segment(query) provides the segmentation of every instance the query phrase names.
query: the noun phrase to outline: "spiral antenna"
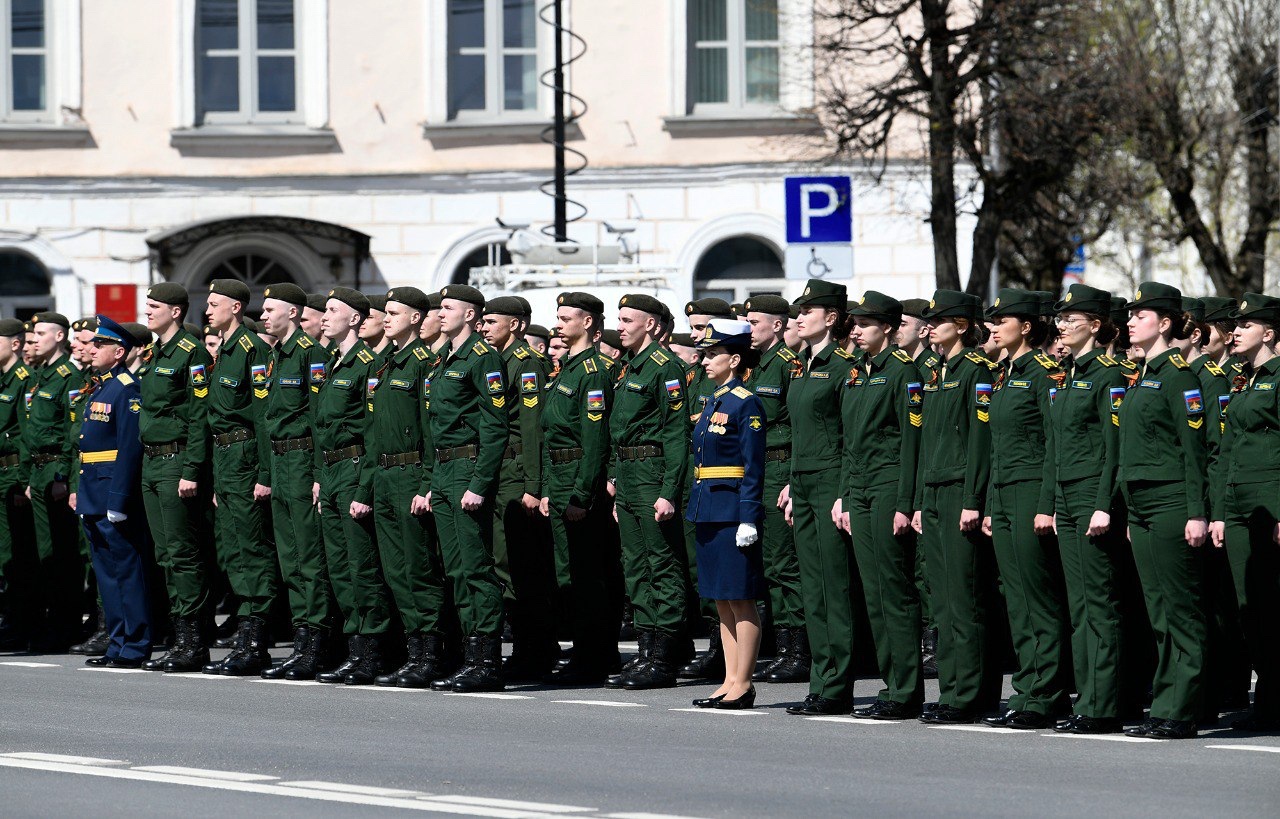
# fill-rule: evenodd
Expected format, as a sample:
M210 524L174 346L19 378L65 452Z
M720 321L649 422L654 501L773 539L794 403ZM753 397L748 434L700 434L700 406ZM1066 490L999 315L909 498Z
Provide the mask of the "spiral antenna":
M588 109L586 101L567 89L565 81L565 69L584 55L587 50L586 41L563 24L563 0L550 0L539 9L539 18L555 31L555 66L539 75L539 83L554 92L554 122L540 133L540 139L555 148L555 177L540 185L540 190L554 200L554 223L543 228L542 232L559 242L569 241L567 230L568 225L583 218L587 213L587 207L569 198L566 192L566 178L584 170L589 165L585 154L567 145L567 129L584 116ZM570 219L571 205L574 212Z

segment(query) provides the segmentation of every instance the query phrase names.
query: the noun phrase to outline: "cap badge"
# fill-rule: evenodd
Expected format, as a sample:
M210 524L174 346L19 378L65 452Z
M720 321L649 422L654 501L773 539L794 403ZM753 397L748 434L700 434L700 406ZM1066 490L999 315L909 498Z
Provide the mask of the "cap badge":
M999 307L1001 299L997 297L993 303L993 307Z
M1135 301L1141 301L1142 299L1142 292L1140 289L1136 292L1135 297Z
M1065 298L1065 302L1070 302L1072 299L1073 294L1069 292L1068 292Z

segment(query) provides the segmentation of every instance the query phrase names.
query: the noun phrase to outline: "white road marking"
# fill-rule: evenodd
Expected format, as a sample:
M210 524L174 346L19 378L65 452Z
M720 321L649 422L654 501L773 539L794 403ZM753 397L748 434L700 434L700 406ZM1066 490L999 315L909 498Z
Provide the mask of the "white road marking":
M1089 735L1066 733L1058 733L1054 733L1040 734L1040 736L1048 737L1067 738L1101 741L1137 743L1146 744L1158 744L1161 740L1148 739L1139 737L1135 737L1110 735Z
M0 757L11 759L26 760L34 762L40 762L97 766L111 766L128 765L126 761L88 757L37 752L16 752L0 754Z
M806 720L861 725L867 726L876 725L903 725L909 721L903 720L873 720L858 718L847 716L814 716L812 717L805 717Z
M226 771L175 766L160 765L158 766L140 766L131 768L130 770L163 774L168 774L206 778L216 780L239 782L261 782L278 780L279 777L244 772Z
M629 813L617 813L603 814L608 819L700 819L697 817L692 817L668 814L659 814L643 812L633 812Z
M743 716L766 716L768 712L749 709L737 710L710 708L704 708L693 707L689 708L672 708L667 710L675 712L700 713L711 713L724 715Z
M57 664L51 663L20 661L2 661L0 665L7 666L29 668L53 668L62 667Z
M421 791L375 787L322 781L290 781L278 783L282 786L340 793L393 798L401 798L422 797L427 795Z
M123 674L152 674L153 672L143 669L121 668L99 667L78 668L79 671L108 673Z
M1280 746L1233 745L1208 745L1204 747L1215 749L1249 751L1271 753L1280 753Z
M535 699L534 697L525 695L498 693L468 692L445 692L445 696L478 698L504 700L514 700Z
M415 688L392 686L349 686L344 685L340 686L329 686L349 690L383 691L400 692L424 692L427 688ZM325 684L316 682L317 686Z
M595 808L513 800L480 797L439 795L439 796L420 797L421 801L437 801L455 804L534 811L546 814L562 814L589 813L599 809Z
M611 707L649 707L645 704L641 703L618 701L586 700L553 700L552 703L563 704L574 704L598 706Z
M1036 735L1035 731L1022 730L1000 727L994 727L975 725L938 725L929 727L941 730L963 731L981 733L989 733L1019 735Z
M293 686L322 686L324 684L314 680L301 680L297 681L291 680L284 680L262 679L260 678L250 681L260 683Z

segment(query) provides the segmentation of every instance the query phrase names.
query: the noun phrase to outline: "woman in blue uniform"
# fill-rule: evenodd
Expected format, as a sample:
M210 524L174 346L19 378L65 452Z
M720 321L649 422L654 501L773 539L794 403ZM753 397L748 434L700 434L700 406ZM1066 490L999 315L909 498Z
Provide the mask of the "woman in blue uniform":
M759 399L742 385L742 377L759 356L751 347L751 328L747 322L713 318L697 348L703 350L703 368L715 388L693 432L694 481L687 507L687 519L695 524L699 597L714 600L719 618L725 665L725 680L710 697L694 700L695 706L737 710L754 707L755 691L750 679L756 663L760 641L760 623L755 603L765 592L762 558L758 529L762 514L765 438L764 409Z

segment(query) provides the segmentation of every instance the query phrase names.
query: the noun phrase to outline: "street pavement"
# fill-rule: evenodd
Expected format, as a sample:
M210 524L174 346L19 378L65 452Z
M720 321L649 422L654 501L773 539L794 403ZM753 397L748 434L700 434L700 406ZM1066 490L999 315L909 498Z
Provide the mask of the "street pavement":
M1280 738L1211 729L1192 741L1163 742L1119 737L1073 737L970 726L946 728L835 717L809 719L786 715L782 707L805 696L804 685L760 685L757 709L745 713L692 709L690 699L710 692L707 685L634 693L595 688L514 687L503 695L459 695L422 691L87 669L80 657L0 654L0 816L340 816L406 813L522 819L534 817L609 817L613 819L667 819L671 817L1008 816L1260 817L1280 815ZM871 702L879 685L867 679L857 685L858 703Z

